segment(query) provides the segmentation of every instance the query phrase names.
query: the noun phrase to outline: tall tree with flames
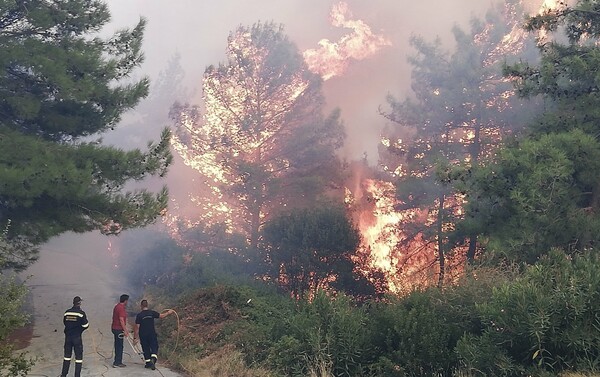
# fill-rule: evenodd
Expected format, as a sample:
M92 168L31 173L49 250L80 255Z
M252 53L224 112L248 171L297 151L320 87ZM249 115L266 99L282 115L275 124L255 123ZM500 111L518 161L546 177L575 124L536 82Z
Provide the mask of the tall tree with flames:
M258 23L250 27L240 26L229 35L227 47L227 63L206 68L203 83L204 111L201 117L199 107L175 105L171 113L176 125L176 136L173 140L174 147L188 165L197 170L204 178L210 194L203 198L204 218L208 223L223 222L233 229L247 235L250 246L256 246L259 239L259 230L268 216L285 207L291 207L313 202L338 169L334 152L342 145L344 134L337 110L327 116L323 115L324 100L321 90L322 78L310 72L295 45L289 41L281 26L270 23Z
M400 102L391 96L388 100L391 110L383 114L393 123L385 130L380 156L381 163L397 182L397 198L401 204L397 209L407 214L397 231L401 233L398 247L400 268L404 260L418 259L414 254L436 253L424 261L438 261L438 285L442 285L447 269L447 259L456 248L466 250L467 259L472 260L478 248L475 232L456 235L456 225L463 217L463 204L469 199L456 188L454 184L478 166L480 159L491 155L502 138L524 123L516 114L523 114L524 109L513 92L510 82L502 77L500 65L505 58L513 58L527 46L528 42L524 37L507 40L506 36L518 30L515 26L522 15L514 2L507 2L506 6L489 13L485 22L473 20L469 34L455 26L453 32L457 47L452 54L443 51L439 40L429 43L417 36L410 40L418 53L409 60L413 66L412 85L415 96ZM430 268L426 263L422 268Z
M7 229L7 242L16 244L21 253L7 253L5 262L14 267L23 267L35 258L35 246L66 231L81 232L99 230L106 234L114 234L128 228L144 226L154 221L165 210L167 203L167 188L156 194L143 190L124 192L123 187L129 182L141 180L149 175L164 175L171 160L168 141L169 133L166 129L157 144L150 143L147 151L135 150L127 151L102 145L91 138L114 128L125 111L134 107L148 92L148 80L131 81L127 78L143 60L141 49L145 21L141 20L133 29L119 31L106 40L97 34L111 19L106 3L99 0L60 1L56 0L1 0L0 5L0 114L0 224Z

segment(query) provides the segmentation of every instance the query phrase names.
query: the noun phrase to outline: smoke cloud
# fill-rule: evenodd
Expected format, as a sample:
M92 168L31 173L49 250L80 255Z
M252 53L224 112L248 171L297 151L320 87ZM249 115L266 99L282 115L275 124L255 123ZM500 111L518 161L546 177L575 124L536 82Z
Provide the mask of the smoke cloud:
M107 0L113 19L105 31L108 35L117 29L134 26L141 16L148 20L144 44L145 60L138 74L150 76L152 90L161 72L165 70L176 54L180 56L179 62L185 74L181 91L192 104L201 104L201 85L206 66L224 61L227 35L239 25L249 26L259 21L271 21L283 24L287 35L298 47L301 52L318 49L321 41L339 42L354 31L342 22L333 22L330 16L332 8L341 4L338 0L234 0L209 1L187 0ZM451 29L455 24L468 29L470 18L483 18L492 1L458 0L447 1L433 0L346 0L347 11L352 13L351 20L358 20L368 26L373 36L380 38L378 49L367 56L354 56L340 75L333 76L323 84L328 108L340 108L348 137L342 152L344 158L354 160L366 157L371 164L376 164L380 130L386 125L386 120L378 114L378 107L384 105L387 93L402 99L410 94L410 67L406 60L413 52L409 45L410 35L418 35L430 40L439 37L449 51L453 49ZM161 128L167 125L169 108L177 98L169 97L153 109L161 115L153 124L145 124L140 128L139 114L129 114L115 131L104 135L105 142L122 147L145 147L146 140L156 140ZM72 247L82 253L102 253L111 261L121 252L119 242L111 238L112 242L97 234L83 236L70 234L52 242L59 242L63 251ZM170 193L183 205L188 194L195 184L193 172L177 159L167 178ZM98 242L83 241L89 247L79 248L84 237L98 238ZM151 188L161 187L165 182L158 181L149 183ZM184 213L189 209L179 208Z
M362 158L365 153L372 164L376 162L379 133L386 121L377 114L378 107L383 104L388 93L403 97L409 94L410 74L407 58L412 52L408 44L411 33L430 39L438 37L452 49L450 31L455 24L466 28L471 17L482 17L490 4L486 1L460 0L447 1L425 0L417 2L405 0L347 0L343 6L338 0L227 0L216 2L188 0L166 1L124 0L108 0L113 19L112 28L132 26L141 16L148 20L144 48L146 59L141 70L153 79L166 65L169 59L176 53L180 53L182 67L186 74L186 85L197 90L192 102L199 103L201 80L206 66L224 61L227 35L239 25L251 25L259 21L273 21L284 25L286 33L302 52L318 49L325 43L331 44L342 41L354 32L351 21L369 26L372 35L362 35L363 38L371 38L378 42L378 49L367 56L351 56L343 73L328 80L324 87L329 108L340 107L348 135L343 155L350 159ZM333 7L347 6L346 18L332 20L330 16Z

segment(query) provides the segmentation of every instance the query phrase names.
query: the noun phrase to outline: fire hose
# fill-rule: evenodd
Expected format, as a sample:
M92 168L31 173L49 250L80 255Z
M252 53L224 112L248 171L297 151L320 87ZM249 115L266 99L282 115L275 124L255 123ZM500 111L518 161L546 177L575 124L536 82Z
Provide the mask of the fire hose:
M171 352L170 356L172 356L176 350L178 345L180 329L180 319L177 312L173 309L166 309L162 311L164 312L170 310L175 314L177 321L177 335L175 345L172 351Z

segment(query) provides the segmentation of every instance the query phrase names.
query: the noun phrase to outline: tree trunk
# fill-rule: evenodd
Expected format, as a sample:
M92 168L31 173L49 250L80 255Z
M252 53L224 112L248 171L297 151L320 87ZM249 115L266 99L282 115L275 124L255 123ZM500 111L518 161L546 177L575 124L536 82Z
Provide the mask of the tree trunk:
M468 264L473 264L475 256L477 243L477 235L475 234L471 234L469 238L469 245L467 253L466 258Z
M438 281L437 285L441 288L444 284L445 270L445 264L444 245L443 238L444 240L443 231L444 211L445 195L441 194L439 198L439 203L437 225L437 238L439 270Z
M477 123L475 127L475 132L472 149L471 150L471 163L473 168L476 168L478 164L478 159L481 152L481 142L480 138L481 132L481 124ZM475 256L477 244L477 234L472 232L469 236L469 243L468 250L466 256L466 260L467 264L473 264Z
M260 225L261 219L260 221L261 206L257 206L251 213L251 225L249 242L251 249L255 249L258 247L259 237Z

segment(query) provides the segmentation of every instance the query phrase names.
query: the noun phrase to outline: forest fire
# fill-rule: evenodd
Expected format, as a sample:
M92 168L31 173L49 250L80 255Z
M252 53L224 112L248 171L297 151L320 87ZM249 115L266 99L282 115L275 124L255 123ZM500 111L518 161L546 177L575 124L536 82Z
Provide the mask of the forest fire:
M50 376L62 366L62 375L105 375L141 375L148 368L165 377L202 376L485 376L518 375L558 377L595 376L600 356L590 345L599 344L600 240L600 181L599 98L600 0L383 1L335 0L324 2L265 0L260 2L224 1L21 0L0 2L3 73L0 77L0 223L0 375ZM111 307L114 342L94 325ZM120 349L125 336L130 350Z
M216 69L204 76L204 103L205 111L201 117L196 109L172 109L177 128L172 140L172 147L186 165L199 172L204 179L198 190L203 192L190 195L190 199L201 209L201 222L206 225L226 224L229 231L238 230L246 226L244 218L226 199L226 191L234 190L236 186L243 185L248 178L227 169L228 161L240 159L246 164L264 164L265 173L274 176L289 169L290 162L284 157L269 157L279 153L276 146L277 140L290 131L280 128L289 120L291 108L302 101L309 91L309 83L299 74L289 78L287 85L282 85L276 95L265 101L252 95L260 91L259 87L251 88L261 82L261 70L269 69L266 65L268 50L255 45L249 31L231 34L228 45L228 54L233 60L238 56L248 56L255 76L249 81L242 82L226 81L224 77L234 75L233 71L220 71ZM305 51L304 58L310 69L319 73L325 79L341 74L352 60L363 59L374 54L382 47L390 44L389 40L381 36L374 35L368 25L362 21L354 19L346 3L340 2L332 8L331 19L334 26L352 29L351 33L343 36L336 44L323 39L320 43L322 49ZM174 238L181 239L181 233L199 223L179 216L170 216L166 221ZM249 129L239 121L239 114L256 111L256 124ZM218 139L227 142L227 147L215 144ZM261 220L267 215L262 209L258 216ZM241 67L240 76L244 74ZM247 198L247 200L263 200ZM205 144L211 139L210 145Z
M291 75L288 82L272 92L278 94L265 100L254 95L262 90L259 86L266 79L260 75L267 71L268 50L255 44L250 31L230 34L227 52L230 58L230 67L208 68L204 78L204 112L201 117L198 108L174 109L177 131L172 140L172 147L188 166L200 173L204 181L189 198L200 211L198 220L189 220L176 209L164 220L173 238L183 244L187 243L183 233L201 224L207 227L217 224L223 224L229 232L247 234L250 242L256 242L256 231L273 212L273 208L285 207L290 203L279 198L271 202L267 200L269 190L264 181L253 181L258 167L263 179L280 179L290 170L291 160L282 154L278 144L293 132L281 127L291 120L300 124L308 113L296 114L288 110L303 102L310 91L310 83L300 74ZM412 207L398 198L394 180L411 175L422 179L432 171L413 172L401 161L380 164L389 179L353 177L357 183L353 188L346 188L346 202L354 217L363 239L362 249L369 255L369 264L364 270L379 269L386 275L391 291L401 291L416 285L431 283L443 267L439 266L442 240L412 229L417 222L431 228L439 220L441 232L449 233L453 225L450 220L440 220L446 214L454 219L462 217L464 199L460 195L444 194L426 206ZM351 62L372 56L392 42L384 36L373 33L369 25L353 16L347 3L341 2L331 8L331 25L352 30L335 42L324 39L319 42L319 48L304 51L303 58L309 69L326 80L343 74ZM474 44L482 49L483 67L489 68L505 57L523 49L527 36L521 27L522 15L517 12L517 4L509 3L504 10L509 32L496 44L491 43L494 25L487 24L474 38ZM441 136L441 143L462 145L466 148L483 140L490 144L496 143L503 137L497 124L489 124L482 128L471 113L477 104L465 102L459 105L466 109L467 117L452 130ZM482 98L483 107L501 112L510 108L510 100L514 95L513 90L495 91L508 81L500 76L485 76L478 89L483 93L489 92L494 94ZM431 150L433 143L416 139L410 133L405 135L381 135L382 146L399 154L405 153L410 144L420 142ZM474 155L467 153L459 158L455 157L451 162L473 163ZM252 69L235 67L243 55ZM540 11L556 6L557 1L545 0ZM492 151L481 146L477 157L489 156ZM237 195L237 206L227 199ZM240 167L250 169L240 174ZM414 155L419 160L425 155Z
M360 181L359 185L352 191L348 189L346 202L350 204L351 211L362 236L362 249L366 251L369 256L369 266L363 266L364 273L374 269L380 270L384 275L390 291L395 292L407 291L416 286L426 284L427 277L421 273L428 269L435 261L435 253L423 253L424 243L420 236L412 240L410 249L400 247L406 240L406 235L402 230L402 225L408 220L426 221L427 213L416 209L398 210L402 203L396 197L396 188L392 182L368 178ZM419 250L418 254L413 252Z

